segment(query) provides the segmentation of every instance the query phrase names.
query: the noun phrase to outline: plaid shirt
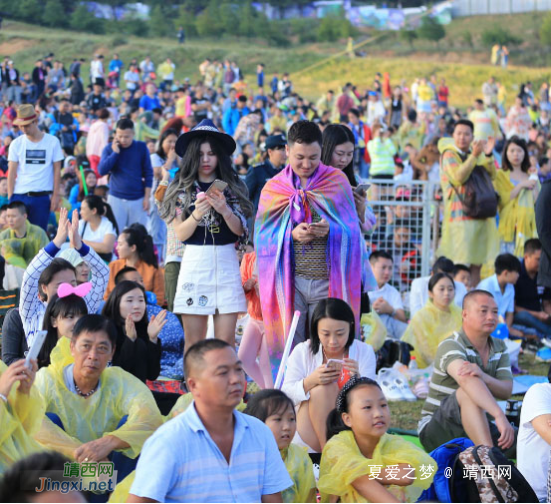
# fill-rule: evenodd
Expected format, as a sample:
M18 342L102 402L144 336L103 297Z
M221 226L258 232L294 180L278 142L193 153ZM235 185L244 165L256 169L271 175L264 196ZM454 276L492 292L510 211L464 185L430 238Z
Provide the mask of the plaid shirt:
M43 325L43 319L47 304L38 297L38 282L42 273L60 251L52 241L40 251L29 265L24 274L21 290L19 309L29 348L32 344L37 331L41 330ZM96 252L84 243L78 252L91 268L92 276L91 281L93 288L84 299L88 308L88 313L96 313L102 300L109 278L109 268Z

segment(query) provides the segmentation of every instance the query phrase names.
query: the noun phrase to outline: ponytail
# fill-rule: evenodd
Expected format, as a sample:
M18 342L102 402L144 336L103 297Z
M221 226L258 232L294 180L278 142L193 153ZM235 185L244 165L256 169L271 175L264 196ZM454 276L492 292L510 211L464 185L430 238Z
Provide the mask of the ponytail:
M342 419L342 413L339 413L335 407L329 414L326 421L326 437L327 441L336 435L343 431L348 430L352 430L346 425Z
M151 266L158 268L158 263L154 248L152 237L148 234L146 229L142 224L134 223L123 231L126 236L127 242L130 247L135 245L140 260Z
M111 223L118 237L119 231L118 225L110 205L104 201L100 196L96 195L89 195L84 198L90 210L97 209L97 215L101 216L105 216Z

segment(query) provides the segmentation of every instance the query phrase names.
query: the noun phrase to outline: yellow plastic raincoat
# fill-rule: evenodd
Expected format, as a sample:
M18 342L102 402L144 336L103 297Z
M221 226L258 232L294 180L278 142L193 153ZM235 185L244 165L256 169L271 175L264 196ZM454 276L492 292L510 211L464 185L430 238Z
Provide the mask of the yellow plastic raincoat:
M315 502L315 493L312 497L312 491L316 486L312 463L306 449L297 445L291 444L288 448L280 451L287 470L293 482L293 486L287 489L282 492L282 498L284 503L292 503Z
M63 430L46 418L35 438L45 446L73 458L74 450L83 444L111 434L129 444L129 448L120 451L129 458L137 458L144 443L163 422L162 416L149 389L139 380L119 367L106 368L101 374L99 389L86 399L68 390L64 382L63 371L65 366L63 360L54 362L49 366L37 372L36 385L45 403L46 411L58 415L65 429ZM119 422L127 414L127 422L117 429Z
M358 478L367 475L375 475L377 471L371 468L382 465L381 476L387 476L383 467L406 462L415 468L413 483L408 486L387 485L386 489L402 502L416 502L422 491L430 486L437 469L437 464L430 456L417 446L399 436L384 434L379 441L371 459L367 459L360 451L356 442L352 431L343 431L329 440L323 450L320 467L320 477L318 483L318 487L321 493L322 502L329 502L329 495L340 496L340 502L369 502L360 494L356 491L352 484ZM431 471L427 466L433 466Z
M43 402L35 386L31 388L29 395L18 392L17 389L19 384L15 383L10 392L7 403L0 398L0 475L16 461L34 452L44 450L32 437L40 428L45 411ZM0 360L0 376L7 370L7 366Z
M498 170L495 185L500 198L499 203L499 225L498 230L501 240L507 243L515 242L514 256L522 257L524 253L524 244L529 238L537 238L534 204L535 205L533 190L522 189L515 199L511 200L510 196L515 186L510 179L511 171Z
M415 348L411 355L416 357L416 361L419 368L425 368L433 363L439 343L461 328L462 324L462 313L460 308L452 301L449 307L449 311L444 311L436 307L430 298L423 308L414 314L401 340L409 343Z
M494 180L496 176L496 170L493 157L486 157L483 152L477 159L469 154L465 162L461 157L459 149L455 145L453 139L447 138L442 138L437 145L442 156L440 172L444 201L444 218L442 228L442 240L436 256L445 256L457 263L469 265L482 265L490 260L494 260L499 252L499 238L495 218L479 219L470 218L463 213L461 202L453 187L457 187L460 192L464 191L464 185L467 181L475 166L483 166Z

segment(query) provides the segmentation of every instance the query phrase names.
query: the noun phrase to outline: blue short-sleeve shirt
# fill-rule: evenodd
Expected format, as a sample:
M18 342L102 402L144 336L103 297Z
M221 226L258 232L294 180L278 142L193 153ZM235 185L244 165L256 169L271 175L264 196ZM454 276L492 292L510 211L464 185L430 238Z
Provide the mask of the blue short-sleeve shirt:
M261 496L283 491L293 484L283 462L273 435L269 428L256 418L234 411L234 437L229 464L204 426L192 402L185 412L160 427L145 443L137 466L135 479L130 493L141 497L153 499L160 502L261 502Z

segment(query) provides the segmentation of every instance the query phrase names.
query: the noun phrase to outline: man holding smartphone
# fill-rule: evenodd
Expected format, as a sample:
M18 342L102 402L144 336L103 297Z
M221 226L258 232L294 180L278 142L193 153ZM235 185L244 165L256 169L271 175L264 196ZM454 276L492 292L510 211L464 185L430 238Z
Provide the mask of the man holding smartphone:
M153 175L149 152L144 142L134 140L134 124L130 119L124 118L117 121L115 136L112 143L104 148L98 168L100 175L110 175L109 182L110 192L108 198L108 202L111 206L120 231L132 224L137 222L146 226L148 217L150 197Z

